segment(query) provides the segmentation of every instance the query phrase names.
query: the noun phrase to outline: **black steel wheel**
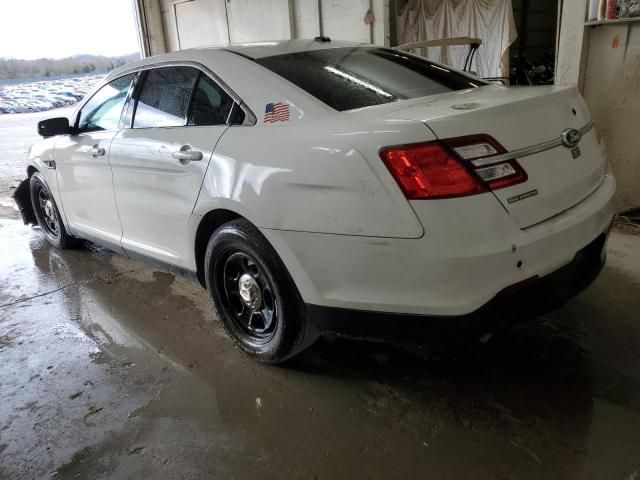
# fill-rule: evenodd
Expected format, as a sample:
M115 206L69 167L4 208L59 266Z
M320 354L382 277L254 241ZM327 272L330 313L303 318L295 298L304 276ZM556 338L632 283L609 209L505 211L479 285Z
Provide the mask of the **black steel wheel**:
M239 327L248 335L259 341L268 341L274 334L278 321L278 305L274 295L274 288L270 285L270 281L255 261L245 252L239 250L228 252L222 271L222 283L224 290L223 302L225 307L235 318Z
M208 243L205 259L205 279L217 313L226 331L240 348L253 357L265 363L280 363L311 345L318 338L318 333L306 316L304 303L291 277L277 254L260 232L246 220L240 219L225 224L214 232Z
M37 209L40 214L43 221L40 225L48 235L56 237L59 236L60 230L59 223L53 204L54 201L50 192L45 186L40 183L36 184L35 192L36 196L35 201L39 204Z
M41 174L37 172L31 176L30 183L30 193L33 210L39 225L48 241L54 246L62 249L75 247L80 243L78 239L67 234L58 209L56 203L50 190Z

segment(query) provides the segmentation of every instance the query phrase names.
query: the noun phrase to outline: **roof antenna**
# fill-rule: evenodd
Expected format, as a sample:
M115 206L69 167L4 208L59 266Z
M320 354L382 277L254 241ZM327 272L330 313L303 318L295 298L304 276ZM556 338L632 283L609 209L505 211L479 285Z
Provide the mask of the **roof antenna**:
M331 42L331 41L330 37L326 36L318 36L314 38L314 41L317 41L323 43Z

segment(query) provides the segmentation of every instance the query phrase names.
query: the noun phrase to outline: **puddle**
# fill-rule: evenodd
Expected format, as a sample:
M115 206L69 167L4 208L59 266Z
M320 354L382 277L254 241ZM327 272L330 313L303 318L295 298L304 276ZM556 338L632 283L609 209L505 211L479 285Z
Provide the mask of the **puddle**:
M426 359L392 346L326 338L282 367L266 367L246 358L226 337L212 311L206 291L197 285L99 248L59 251L49 247L38 232L16 220L0 219L0 356L3 386L0 390L0 476L58 477L167 478L254 478L257 470L262 478L414 478L418 475L433 478L629 478L640 468L640 374L637 369L640 349L640 299L637 294L640 238L616 235L612 236L610 262L594 286L543 322L523 326L476 343Z

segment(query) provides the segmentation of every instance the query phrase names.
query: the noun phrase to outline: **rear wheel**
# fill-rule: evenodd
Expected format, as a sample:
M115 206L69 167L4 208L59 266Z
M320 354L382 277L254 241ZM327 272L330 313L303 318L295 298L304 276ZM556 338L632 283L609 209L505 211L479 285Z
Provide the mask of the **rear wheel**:
M205 273L207 286L219 316L226 331L240 348L253 357L265 363L279 363L296 354L312 344L318 336L307 317L302 299L291 277L277 254L258 230L246 220L240 219L227 223L214 232L208 244L205 260Z
M30 193L33 210L39 225L49 243L58 248L64 249L77 247L81 240L67 234L60 214L52 194L41 174L36 172L31 176L30 183Z

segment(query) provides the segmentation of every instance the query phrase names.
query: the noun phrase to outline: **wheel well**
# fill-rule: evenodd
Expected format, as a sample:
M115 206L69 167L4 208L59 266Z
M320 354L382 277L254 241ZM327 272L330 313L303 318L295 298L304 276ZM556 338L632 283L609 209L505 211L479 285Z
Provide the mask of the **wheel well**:
M35 173L39 171L33 166L29 166L27 169L28 178L29 177L30 177Z
M199 225L196 233L195 244L195 257L197 269L197 277L202 286L206 287L204 272L204 261L207 247L210 237L219 227L228 222L242 217L236 213L225 209L217 209L209 212L204 216Z

